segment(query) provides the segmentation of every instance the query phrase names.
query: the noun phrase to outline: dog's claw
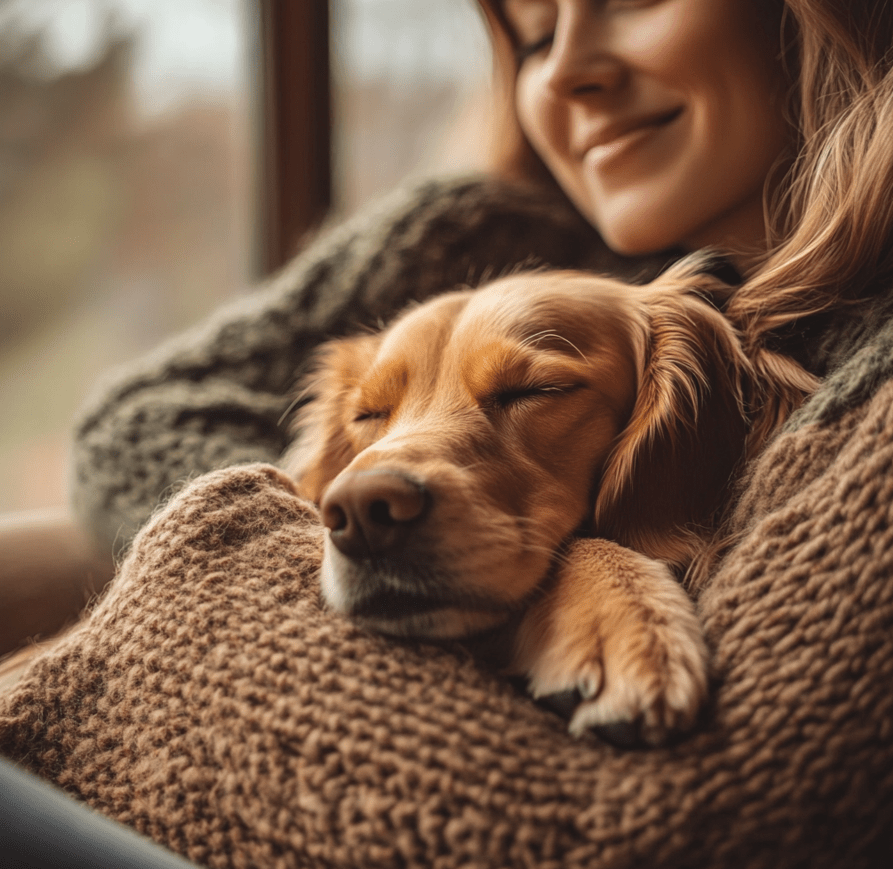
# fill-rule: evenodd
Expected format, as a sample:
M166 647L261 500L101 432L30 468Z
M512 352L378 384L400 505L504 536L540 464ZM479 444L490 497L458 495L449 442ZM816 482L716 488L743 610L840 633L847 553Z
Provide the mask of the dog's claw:
M597 696L602 686L602 679L601 668L592 668L587 672L582 674L577 683L577 690L583 700L589 700Z

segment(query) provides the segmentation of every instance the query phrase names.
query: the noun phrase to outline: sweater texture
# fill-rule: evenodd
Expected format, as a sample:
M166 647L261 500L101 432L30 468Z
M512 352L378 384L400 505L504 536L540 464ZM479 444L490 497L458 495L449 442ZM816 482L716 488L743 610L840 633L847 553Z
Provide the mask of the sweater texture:
M626 752L592 737L570 738L564 722L473 661L460 647L396 641L365 633L320 607L318 574L321 533L316 512L275 465L288 443L287 429L279 425L297 369L317 340L459 281L474 281L528 260L646 276L658 264L618 262L563 204L486 181L426 185L390 202L371 219L329 233L257 296L124 372L99 391L78 426L77 501L98 538L109 542L136 534L114 582L75 631L35 661L22 681L0 701L0 751L99 810L208 867L887 867L893 850L893 537L893 326L882 299L825 324L824 383L750 467L731 521L738 538L697 600L713 656L713 700L696 732L675 746Z

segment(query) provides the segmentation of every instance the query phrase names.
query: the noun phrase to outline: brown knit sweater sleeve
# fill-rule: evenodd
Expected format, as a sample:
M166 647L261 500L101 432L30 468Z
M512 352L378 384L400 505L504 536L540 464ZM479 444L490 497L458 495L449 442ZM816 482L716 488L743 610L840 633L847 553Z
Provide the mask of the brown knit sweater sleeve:
M76 514L104 547L128 542L157 505L187 480L212 469L250 461L278 462L290 436L281 418L291 402L298 373L313 348L324 338L383 321L408 302L506 271L522 263L599 268L633 277L654 264L623 261L609 253L594 231L563 201L543 190L508 185L484 179L427 182L396 193L344 225L330 229L265 286L159 350L113 374L97 387L77 421L73 450L73 500Z
M893 836L893 382L871 374L875 350L858 353L762 456L749 480L737 519L742 537L701 597L700 608L714 652L713 702L697 733L677 745L648 751L619 751L593 737L571 739L557 719L455 649L394 641L366 634L319 607L318 576L320 533L314 509L297 497L292 482L271 465L251 465L211 472L182 489L139 533L114 585L79 630L37 662L15 692L0 700L0 751L117 819L208 867L624 867L812 867L879 867L889 865Z

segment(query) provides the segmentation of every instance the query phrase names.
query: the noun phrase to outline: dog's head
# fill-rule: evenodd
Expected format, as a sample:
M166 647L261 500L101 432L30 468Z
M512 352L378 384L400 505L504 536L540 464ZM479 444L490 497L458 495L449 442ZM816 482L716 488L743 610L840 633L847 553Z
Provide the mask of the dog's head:
M744 451L748 428L744 394L750 370L733 330L717 310L692 289L695 271L682 265L644 288L580 272L536 272L503 278L479 290L448 293L409 311L382 333L337 340L322 347L298 420L299 436L288 463L304 493L319 504L328 529L322 575L323 595L335 609L382 632L433 637L459 636L494 627L530 598L568 537L581 527L678 565L691 557L695 529L709 522ZM714 279L698 275L700 289L719 287Z

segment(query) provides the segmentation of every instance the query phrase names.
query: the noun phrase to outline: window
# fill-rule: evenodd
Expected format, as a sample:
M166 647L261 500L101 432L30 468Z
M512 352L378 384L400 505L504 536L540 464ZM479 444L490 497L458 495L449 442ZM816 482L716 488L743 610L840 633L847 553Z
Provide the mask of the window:
M71 418L101 370L146 350L247 285L251 170L244 7L238 0L5 0L0 6L0 323L0 511L64 504L67 448Z
M483 20L472 0L332 0L332 58L335 114L334 161L335 205L346 214L373 196L387 190L406 177L476 169L482 165L491 58Z

